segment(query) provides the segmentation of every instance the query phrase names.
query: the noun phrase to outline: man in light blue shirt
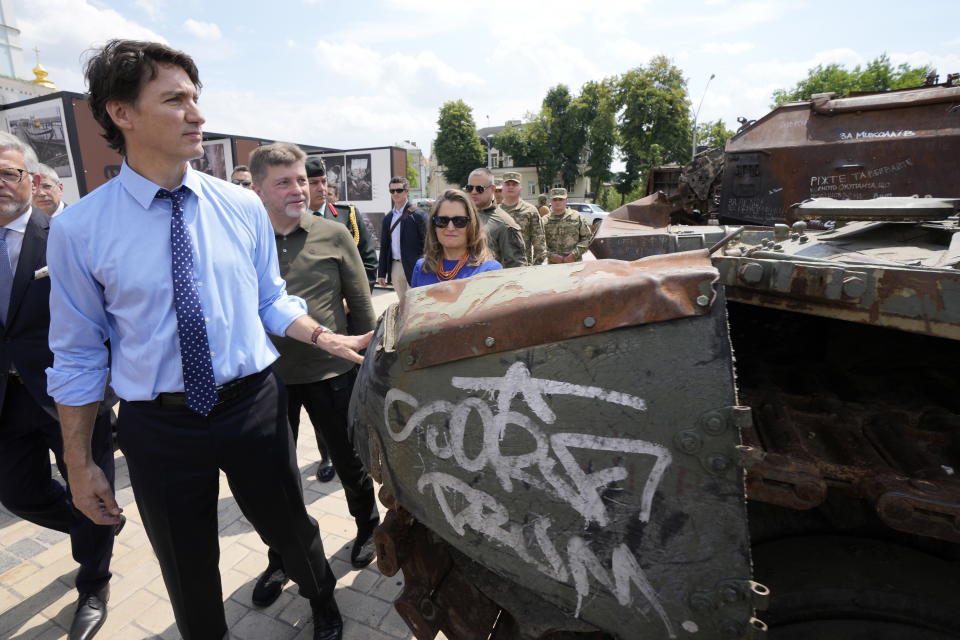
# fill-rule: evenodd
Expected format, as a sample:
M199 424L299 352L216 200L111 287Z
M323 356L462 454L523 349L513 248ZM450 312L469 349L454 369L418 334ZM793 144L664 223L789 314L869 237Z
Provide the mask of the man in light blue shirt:
M188 161L202 155L202 116L196 104L200 82L191 57L156 43L113 40L86 65L91 108L111 145L126 156L119 176L70 207L52 226L48 251L51 280L51 348L56 358L48 373L48 390L58 404L75 505L97 524L116 523L120 513L109 484L89 455L90 430L108 378L121 401L118 434L143 522L162 569L179 629L185 640L219 640L227 635L218 565L217 495L219 470L224 471L241 510L269 545L280 553L288 573L313 606L315 640L340 639L343 625L333 594L335 579L325 558L317 524L305 511L291 432L285 414L285 391L268 367L278 355L263 330L303 341L355 362L371 337L335 335L308 316L303 300L289 295L279 274L272 228L259 199L252 192L190 169Z

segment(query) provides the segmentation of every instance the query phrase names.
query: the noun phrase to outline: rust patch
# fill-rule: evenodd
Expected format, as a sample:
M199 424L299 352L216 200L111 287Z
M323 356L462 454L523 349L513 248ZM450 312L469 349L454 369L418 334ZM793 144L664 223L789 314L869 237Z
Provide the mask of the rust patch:
M489 272L472 278L435 285L408 293L398 330L397 351L406 351L407 370L422 368L484 354L504 352L626 327L704 314L713 302L712 286L718 277L706 250L649 257L632 263L609 260Z
M610 213L607 219L624 220L654 228L665 227L671 224L671 213L675 207L663 192L658 191L636 201L625 204Z
M452 280L441 284L444 286L430 287L426 292L427 296L439 302L455 302L462 292L465 286L465 280Z

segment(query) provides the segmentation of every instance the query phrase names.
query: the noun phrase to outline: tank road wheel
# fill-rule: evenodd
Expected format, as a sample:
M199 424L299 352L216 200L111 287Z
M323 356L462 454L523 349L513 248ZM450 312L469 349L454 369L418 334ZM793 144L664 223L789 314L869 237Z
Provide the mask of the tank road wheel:
M960 638L960 573L958 563L893 543L863 538L832 536L805 536L760 543L752 551L756 580L771 589L770 607L761 617L770 626L770 640L943 640Z

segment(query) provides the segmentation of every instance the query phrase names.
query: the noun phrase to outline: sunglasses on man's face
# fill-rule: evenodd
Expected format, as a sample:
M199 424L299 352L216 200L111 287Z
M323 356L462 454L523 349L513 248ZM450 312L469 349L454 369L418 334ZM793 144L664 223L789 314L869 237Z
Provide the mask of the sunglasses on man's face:
M465 228L469 222L469 216L456 216L452 217L442 216L433 216L432 221L435 227L440 228L446 228L451 220L456 228Z
M482 194L488 187L480 185L471 185L469 184L464 187L464 189L467 193L471 193L475 191L479 194Z
M236 185L241 185L239 186L247 187L251 185L252 183L250 180L232 179L232 183Z
M405 192L407 190L404 188L400 188L396 189L389 189L390 194L400 194Z

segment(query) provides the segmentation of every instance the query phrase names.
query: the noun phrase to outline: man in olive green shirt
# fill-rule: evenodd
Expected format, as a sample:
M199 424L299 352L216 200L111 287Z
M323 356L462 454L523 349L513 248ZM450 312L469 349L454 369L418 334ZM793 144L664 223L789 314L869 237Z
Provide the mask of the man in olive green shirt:
M521 176L519 172L508 171L503 174L503 200L499 207L515 219L521 230L521 235L524 242L527 265L541 265L546 255L546 251L542 220L539 213L535 207L521 198Z
M524 266L527 264L525 247L519 226L511 216L498 207L495 201L494 177L491 171L485 168L477 168L469 174L468 183L464 188L470 196L475 205L488 240L488 245L493 252L496 259L504 268Z
M551 192L551 212L543 218L544 224L544 231L549 263L558 263L579 261L588 249L592 234L586 218L579 213L567 207L567 193L565 188L554 188Z
M343 302L347 300L355 330L364 334L375 327L375 319L366 275L355 243L344 225L312 215L307 207L309 196L304 153L296 145L277 143L257 148L252 154L250 163L255 190L261 198L274 228L281 276L286 280L288 292L305 299L310 315L321 323L323 329L346 334L347 323ZM349 439L347 429L347 411L356 373L355 364L332 357L318 348L283 337L270 336L281 356L272 366L288 389L288 412L295 439L297 434L301 407L305 408L317 433L327 444L334 467L343 485L349 510L359 528L351 553L351 562L357 568L368 565L374 557L372 533L379 520L372 480L366 472ZM254 605L267 606L278 597L287 578L278 554L270 550L268 568L257 581L253 595Z

